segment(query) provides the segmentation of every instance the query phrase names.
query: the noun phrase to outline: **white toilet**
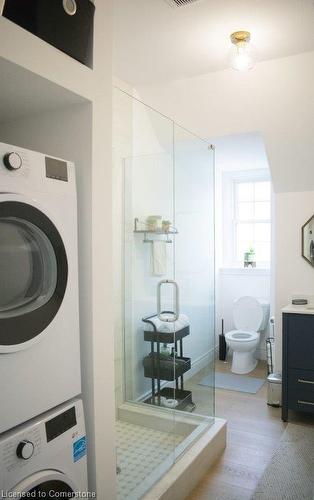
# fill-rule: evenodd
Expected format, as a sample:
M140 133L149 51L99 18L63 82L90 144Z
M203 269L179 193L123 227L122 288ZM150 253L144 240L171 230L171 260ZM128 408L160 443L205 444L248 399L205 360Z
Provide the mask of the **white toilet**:
M250 372L257 366L257 359L253 356L259 343L260 337L260 331L263 331L266 327L269 314L269 304L266 300L258 299L248 296L237 299L234 303L233 308L233 318L236 329L226 333L225 337L227 345L233 350L233 357L231 371L237 374L245 374Z

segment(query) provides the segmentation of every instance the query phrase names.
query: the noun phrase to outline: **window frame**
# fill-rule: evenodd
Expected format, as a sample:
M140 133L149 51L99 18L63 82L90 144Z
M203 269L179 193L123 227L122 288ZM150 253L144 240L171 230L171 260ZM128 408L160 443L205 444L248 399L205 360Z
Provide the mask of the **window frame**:
M257 221L253 219L241 221L237 216L238 209L236 195L237 184L244 183L271 182L269 171L264 169L251 169L253 170L225 172L223 176L223 249L223 268L243 268L243 260L238 260L237 251L237 234L236 227L239 222L250 224L269 223L271 229L272 221L272 192L270 198L270 219L261 219ZM271 261L258 261L258 268L269 269L271 264ZM232 240L230 242L230 234Z

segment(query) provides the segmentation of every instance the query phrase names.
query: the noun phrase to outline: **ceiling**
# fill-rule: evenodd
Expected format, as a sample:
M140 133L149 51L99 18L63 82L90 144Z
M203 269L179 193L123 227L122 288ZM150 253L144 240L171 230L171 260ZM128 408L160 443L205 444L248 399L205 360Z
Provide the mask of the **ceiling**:
M211 138L211 142L215 145L216 150L215 154L216 164L216 169L223 172L230 171L256 170L258 169L269 170L269 165L267 160L265 147L262 135L256 132L251 133L230 135Z
M162 82L194 76L228 68L229 36L233 31L242 29L250 31L259 61L283 57L314 50L314 0L202 0L177 8L170 7L165 0L114 0L115 14L114 70L115 76L133 85Z

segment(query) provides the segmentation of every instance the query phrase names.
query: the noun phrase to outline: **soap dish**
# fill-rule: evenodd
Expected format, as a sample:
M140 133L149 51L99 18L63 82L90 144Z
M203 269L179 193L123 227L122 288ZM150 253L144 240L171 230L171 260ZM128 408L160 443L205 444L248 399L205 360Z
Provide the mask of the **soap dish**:
M292 304L295 305L306 305L308 304L308 300L306 299L292 299Z

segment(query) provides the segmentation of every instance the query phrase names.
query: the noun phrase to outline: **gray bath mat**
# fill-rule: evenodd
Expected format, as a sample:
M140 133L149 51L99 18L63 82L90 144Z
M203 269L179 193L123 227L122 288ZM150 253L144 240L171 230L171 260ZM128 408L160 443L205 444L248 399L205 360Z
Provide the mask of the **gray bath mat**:
M314 496L314 483L313 479L314 471L314 426L306 426L293 424L289 424L272 459L259 482L251 500L313 500Z
M255 394L262 386L265 382L265 379L256 378L243 375L230 374L217 372L215 374L215 387L224 389ZM213 375L208 375L199 382L199 385L202 385L212 387L213 385Z

